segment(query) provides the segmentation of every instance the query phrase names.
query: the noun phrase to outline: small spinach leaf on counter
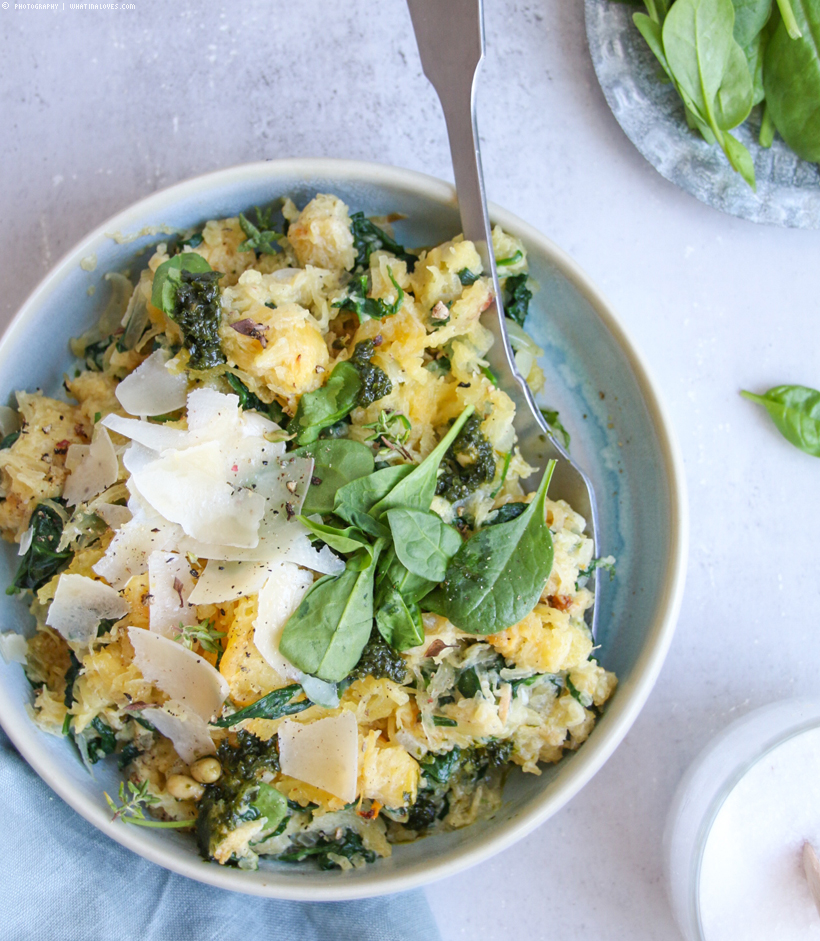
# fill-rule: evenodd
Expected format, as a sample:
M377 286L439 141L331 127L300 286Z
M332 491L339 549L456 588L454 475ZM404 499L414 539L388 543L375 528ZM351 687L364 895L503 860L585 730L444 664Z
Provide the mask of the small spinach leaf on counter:
M40 504L33 511L30 522L32 534L31 542L20 563L12 583L6 590L7 595L16 594L24 590L37 591L56 574L67 566L73 555L72 551L68 549L57 551L61 538L64 525L63 517L51 506ZM64 505L61 500L54 500L55 504Z
M462 540L457 530L443 522L439 516L433 512L400 507L390 510L386 515L391 531L395 552L399 559L410 572L422 578L438 582L443 580L450 560L462 545Z
M420 464L411 468L411 472L397 482L371 509L371 515L377 519L391 509L399 507L405 507L423 510L429 510L432 500L436 493L437 485L438 469L448 450L458 436L465 424L473 413L473 406L468 406L454 423L447 434ZM385 474L387 470L379 472Z
M412 271L417 260L417 256L409 253L383 230L366 218L363 212L356 212L351 215L351 232L353 236L356 254L355 269L365 269L369 267L370 257L373 252L379 250L386 250L407 263L408 271Z
M312 705L311 701L307 699L297 702L291 702L295 697L303 693L302 687L298 683L275 690L253 703L228 716L215 720L210 724L222 728L228 728L247 719L263 718L272 720L303 711Z
M346 416L356 406L362 383L358 370L349 362L340 362L335 365L325 386L301 396L295 415L288 425L288 432L297 434L296 441L297 445L306 445L318 440L320 432Z
M520 516L506 523L482 528L460 548L449 564L443 584L424 599L424 608L447 617L455 626L474 634L486 635L498 632L518 622L534 609L551 571L553 559L553 546L550 531L545 518L546 493L555 463L550 461L534 499Z
M814 389L798 385L781 385L768 390L763 396L746 391L741 391L742 396L765 407L783 436L794 445L808 454L820 458L820 392Z
M239 397L240 407L244 410L254 410L278 424L283 422L285 414L281 406L275 400L270 403L265 403L247 388L237 376L228 372L225 377L232 389Z
M341 439L321 439L290 452L293 456L310 457L314 459L314 465L311 483L303 507L303 514L308 515L316 513L326 514L333 512L336 493L340 488L354 480L369 476L374 471L374 460L371 450L366 446L356 441Z
M344 679L358 662L370 635L374 616L373 605L374 573L384 540L377 540L372 549L372 555L364 553L354 555L348 562L345 571L338 575L326 576L315 582L285 626L279 645L280 652L300 670L329 682L336 682Z
M517 275L506 278L503 292L504 296L503 301L504 312L506 316L515 321L522 328L528 314L529 303L533 296L532 292L527 286L527 273Z

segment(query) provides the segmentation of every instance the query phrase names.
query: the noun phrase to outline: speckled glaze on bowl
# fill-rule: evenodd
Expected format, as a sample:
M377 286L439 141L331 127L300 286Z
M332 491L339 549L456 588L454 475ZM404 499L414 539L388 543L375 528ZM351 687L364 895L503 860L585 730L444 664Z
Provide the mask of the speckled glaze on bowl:
M540 284L527 327L546 352L542 364L548 377L543 403L557 408L572 437L572 454L591 476L600 502L600 552L618 557L617 577L603 586L598 635L602 663L619 675L619 687L585 745L540 776L512 773L505 789L503 806L492 820L397 847L392 857L351 872L325 872L273 863L252 873L202 862L190 834L113 824L101 792L117 788L116 770L97 766L92 780L66 741L37 731L26 710L32 692L19 665L0 663L0 721L16 746L38 773L67 802L104 833L148 859L178 873L221 888L263 896L300 900L337 900L359 898L404 890L456 873L515 843L562 807L600 768L630 728L655 682L671 640L683 590L687 542L687 520L683 469L664 410L641 359L612 312L575 264L551 242L512 214L491 206L493 220L522 239L528 248L532 274ZM145 234L147 228L183 228L289 195L300 206L319 191L337 193L351 208L371 214L403 213L407 218L395 226L399 240L410 246L437 243L460 232L454 189L449 184L417 173L377 164L323 159L302 159L249 164L202 176L154 194L121 213L90 234L58 264L24 304L0 342L0 402L11 402L14 390L40 387L53 394L59 390L63 373L74 366L66 341L95 322L108 297L104 274L111 270L137 272L163 234ZM20 600L0 594L3 627L31 630L31 620ZM8 585L17 563L13 548L0 552L0 580ZM92 273L79 263L93 254L98 262ZM111 237L134 236L126 243Z

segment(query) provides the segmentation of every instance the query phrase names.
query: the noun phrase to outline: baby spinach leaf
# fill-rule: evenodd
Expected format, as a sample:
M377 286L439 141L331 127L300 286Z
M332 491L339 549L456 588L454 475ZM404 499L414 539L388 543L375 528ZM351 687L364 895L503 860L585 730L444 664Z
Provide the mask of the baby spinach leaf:
M800 38L791 38L784 18L776 28L767 45L764 56L763 80L770 119L789 147L802 159L813 162L820 162L820 5L810 0L793 0L792 6L795 20L801 34Z
M390 466L377 471L368 476L357 479L342 487L337 491L334 503L334 514L374 536L385 536L389 533L387 527L379 523L370 513L371 509L389 493L396 485L413 472L415 465L406 464Z
M300 515L296 518L316 536L337 552L346 553L353 553L364 548L369 554L371 549L363 534L356 527L350 526L343 529L310 520L307 516Z
M371 449L357 441L342 439L320 439L312 443L296 449L290 453L297 456L314 458L314 467L311 482L302 511L307 515L316 513L325 514L333 512L335 496L338 490L349 482L373 474L374 460Z
M766 24L772 12L772 0L732 0L735 16L733 31L734 38L741 47L748 47L761 32Z
M373 601L374 571L384 541L378 540L364 565L360 557L354 556L343 573L333 576L325 576L314 584L287 623L280 639L280 652L299 669L329 682L336 682L345 678L356 665L370 636L373 619Z
M457 530L443 522L439 516L433 512L400 507L391 510L386 514L393 538L394 549L398 558L411 573L438 583L443 580L450 560L462 546L462 540Z
M276 719L303 711L311 706L312 702L307 699L297 702L291 702L295 697L303 692L302 687L296 683L273 691L260 699L229 716L211 722L212 725L222 728L228 728L244 720L257 718L270 719Z
M355 407L361 386L361 379L357 370L348 362L341 362L336 364L325 386L305 394L300 398L296 413L288 426L288 432L297 434L296 441L298 445L310 444L318 439L320 432L346 416Z
M447 434L420 464L411 468L411 472L398 481L370 510L371 515L377 519L391 509L399 507L405 507L423 510L429 510L436 488L438 468L448 449L458 435L461 429L474 410L473 406L468 406L455 421ZM389 469L379 472L384 473Z
M423 643L425 637L421 611L417 603L406 600L398 590L390 586L376 610L376 624L381 635L393 648L400 651L409 649Z
M182 280L182 271L198 274L212 272L211 266L202 256L195 252L183 252L172 257L160 265L154 274L151 303L170 316L174 313L177 301L177 296Z
M377 596L381 598L382 594L386 595L390 586L394 588L409 602L420 602L436 585L436 581L424 578L410 572L398 558L392 545L380 561L377 576Z
M545 519L545 498L555 462L551 460L533 501L522 515L506 523L482 528L462 546L450 562L443 584L424 599L424 608L447 617L455 626L470 633L485 635L503 630L519 621L533 610L550 574L553 560L553 547L550 531Z
M783 385L772 388L762 396L745 391L740 391L742 396L765 407L778 428L785 438L798 448L813 456L820 457L820 392L814 389L798 385Z

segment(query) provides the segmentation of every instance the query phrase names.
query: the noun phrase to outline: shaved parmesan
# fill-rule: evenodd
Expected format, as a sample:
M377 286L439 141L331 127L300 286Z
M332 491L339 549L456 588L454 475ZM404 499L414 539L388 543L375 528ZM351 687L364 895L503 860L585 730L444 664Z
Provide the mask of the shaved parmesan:
M272 568L271 574L259 592L257 617L254 621L254 642L262 656L279 675L289 679L300 680L304 675L279 652L279 641L286 622L295 611L313 583L313 575L290 562L285 562Z
M130 612L129 605L116 590L103 582L78 574L63 574L59 579L53 601L49 607L46 624L59 632L66 640L85 645L90 644L96 636L98 625L102 619L120 619Z
M279 728L278 736L281 771L285 774L324 790L348 803L355 800L358 774L358 729L355 714L348 710L339 715L304 724L286 718Z
M198 540L206 540L216 533L225 545L253 548L258 542L259 524L265 511L265 497L230 480L233 475L227 456L217 441L210 441L184 450L169 450L141 471L132 471L134 482L142 495L163 517L179 524L188 535Z
M64 485L63 496L68 506L72 506L86 502L116 482L119 472L117 456L107 430L103 427L96 426L91 446L75 445L70 446L66 464L70 466L71 472ZM80 456L76 450L72 453L72 449L87 449Z
M115 391L116 397L125 410L132 415L152 416L165 414L176 410L186 405L187 391L187 379L184 373L172 374L165 365L170 357L168 351L158 350L153 353L132 373L120 382Z
M149 586L149 618L150 630L160 633L172 639L179 634L182 626L196 624L198 620L195 604L190 603L189 597L195 586L190 564L185 557L170 551L152 552L148 558Z
M0 406L0 433L4 437L18 430L20 426L20 419L16 410L7 406Z
M199 577L189 599L192 604L215 604L258 593L274 567L272 563L235 562L211 560Z
M206 722L216 715L229 693L228 684L217 670L204 659L182 645L160 634L132 626L127 632L134 650L134 662L145 678L155 686Z
M310 701L326 708L334 709L338 707L340 701L337 686L336 684L325 681L313 676L302 674L299 682L305 694Z
M168 427L166 425L125 418L115 414L109 414L99 423L107 428L129 438L133 441L153 450L160 451L169 448L184 447L189 439L187 431Z
M170 739L177 753L189 765L202 756L216 754L216 748L210 736L207 723L200 716L186 708L184 704L170 699L162 708L148 708L143 710L142 714L144 718L157 728L160 733Z
M102 503L98 503L93 508L95 515L99 516L111 529L116 530L132 519L132 512L128 507L116 504Z
M163 550L176 543L180 532L179 528L159 518L148 520L133 519L118 530L104 555L93 567L94 572L104 578L117 589L123 589L132 576L142 574L147 571L149 555L154 551Z
M0 656L7 663L18 663L25 664L27 657L27 642L24 636L14 631L7 631L0 633Z
M29 527L23 534L20 539L18 551L18 556L24 556L28 551L32 543L34 531L32 527Z

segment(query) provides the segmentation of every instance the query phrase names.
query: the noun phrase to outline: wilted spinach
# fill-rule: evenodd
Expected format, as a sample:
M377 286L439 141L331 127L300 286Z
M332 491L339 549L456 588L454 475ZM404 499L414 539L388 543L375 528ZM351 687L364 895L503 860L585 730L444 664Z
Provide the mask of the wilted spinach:
M369 268L370 257L374 251L383 250L391 253L407 263L408 271L412 271L417 260L417 256L409 253L385 232L366 217L362 211L351 214L351 231L353 236L356 255L354 269L359 270Z
M33 511L30 522L32 537L29 548L23 556L11 585L6 590L7 595L16 594L24 590L37 591L68 564L73 555L70 549L58 550L65 522L55 508L41 503ZM53 501L64 506L62 500Z
M293 702L294 698L303 692L302 687L297 683L275 690L253 703L228 716L215 720L210 724L222 728L228 728L244 720L260 718L271 720L298 713L311 706L312 702L307 699L297 702Z
M356 405L362 382L358 371L349 361L336 363L326 384L317 390L303 394L300 398L296 413L288 426L288 432L296 434L296 445L305 445L316 441L321 431L347 416Z
M527 286L527 273L517 275L506 278L504 286L504 311L505 315L523 327L528 313L529 303L532 298L532 292Z
M283 422L285 414L281 406L275 400L270 403L265 403L247 388L237 376L228 372L225 377L234 392L238 395L240 407L244 410L254 410L278 424Z

